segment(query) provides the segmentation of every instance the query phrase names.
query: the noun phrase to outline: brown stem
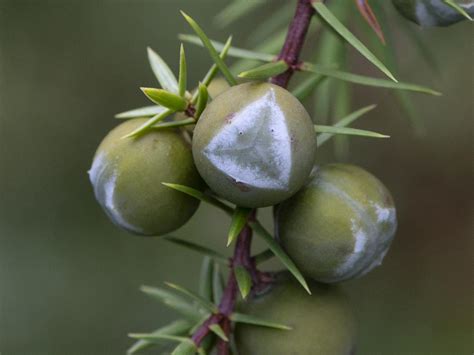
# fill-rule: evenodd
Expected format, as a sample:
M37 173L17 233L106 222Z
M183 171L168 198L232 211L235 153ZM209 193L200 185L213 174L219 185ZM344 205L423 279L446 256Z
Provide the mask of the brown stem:
M254 260L251 255L252 230L247 223L238 236L233 256L230 260L230 271L223 295L218 307L218 313L212 315L205 321L201 325L195 332L192 337L195 344L199 347L204 338L208 335L210 331L209 327L214 324L219 324L229 339L232 330L230 318L229 318L235 307L239 291L237 281L233 271L236 266L242 266L246 268L250 274L252 279L252 291L272 280L269 275L258 270ZM289 28L285 42L278 58L285 61L289 65L289 69L283 73L272 78L270 82L286 88L294 72L298 68L299 58L314 10L311 4L311 0L298 0L295 14ZM219 339L217 345L218 355L229 355L229 343ZM256 209L250 215L249 219L255 219Z
M242 230L238 236L233 256L230 261L230 272L225 289L218 307L218 313L210 316L193 334L192 339L198 347L203 340L209 333L209 327L214 324L220 324L226 335L229 336L231 330L229 318L235 307L238 293L238 287L233 270L237 265L246 267L249 271L251 275L259 275L250 254L251 248L252 230L247 224ZM218 347L218 355L229 354L223 350L228 351L227 343L219 341ZM249 218L255 218L256 211L253 211Z
M282 87L286 88L294 72L298 70L299 58L306 36L312 17L315 11L312 5L312 0L298 0L296 10L293 18L290 24L284 44L278 56L278 60L283 60L288 64L289 68L284 72L272 78L271 82Z
M220 355L229 355L230 353L230 348L228 342L225 341L221 339L219 339L217 345L217 354ZM221 326L225 334L229 335L231 332L231 323L229 319L225 318L222 323Z

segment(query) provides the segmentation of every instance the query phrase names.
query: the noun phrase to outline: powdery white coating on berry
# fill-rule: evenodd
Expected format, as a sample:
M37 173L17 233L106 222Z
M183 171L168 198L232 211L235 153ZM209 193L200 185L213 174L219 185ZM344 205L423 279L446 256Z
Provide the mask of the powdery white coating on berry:
M380 265L388 249L396 228L396 213L395 208L388 208L381 206L373 201L368 202L374 209L376 221L361 204L347 193L331 183L320 178L312 179L310 184L319 187L343 200L354 212L358 219L351 218L351 229L354 240L354 248L352 252L348 254L343 262L334 271L334 278L325 281L338 281L362 276L369 272L374 268ZM382 224L387 224L391 229L384 231L381 229ZM367 263L368 259L372 262Z
M389 245L387 245L387 247L380 253L378 255L372 262L360 275L361 276L365 275L366 274L375 268L381 265L384 258L388 251L389 247Z
M349 254L345 261L336 269L335 273L338 275L344 276L353 271L354 267L365 254L366 250L366 246L369 238L365 231L356 223L355 219L351 219L351 230L355 240L353 253Z
M96 185L98 179L102 174L105 170L106 166L104 159L104 154L100 154L96 156L95 156L91 167L89 171L88 172L89 178L95 190L97 189Z
M450 19L454 22L459 15L456 10L452 8L443 1L441 0L431 0L429 1L417 1L415 9L415 12L418 23L422 24L424 26L435 26L443 22L440 18L444 18L446 22ZM469 10L474 7L474 1L463 2L457 1L458 5L466 10Z
M380 223L394 223L396 218L396 213L395 208L388 208L381 206L378 204L370 200L370 204L374 207L377 218L377 222Z
M125 219L117 207L114 198L117 178L117 174L114 170L109 176L103 176L109 164L104 154L100 154L95 157L91 168L88 172L91 181L93 185L96 197L107 213L117 225L121 226L126 229L136 233L142 233L143 231L139 228L125 220ZM105 181L101 180L105 178Z
M230 122L224 126L213 138L203 151L210 161L216 168L232 178L237 182L258 188L287 189L289 183L292 164L291 139L285 120L284 114L278 106L273 87L265 95L235 114Z
M474 1L464 1L459 4L462 8L467 9L469 9L474 8Z
M368 273L376 267L382 264L383 259L387 253L396 230L397 223L396 218L396 212L395 208L391 208L383 207L372 201L370 201L370 205L374 208L377 220L374 224L378 234L378 241L372 254L373 261L368 265L366 265L358 276L362 276ZM384 224L385 229L381 228Z
M364 266L364 260L375 252L376 234L377 232L374 223L361 204L347 193L333 184L320 178L312 180L311 184L316 185L345 202L354 212L358 220L363 225L359 225L354 218L351 218L351 229L354 240L354 248L352 252L347 255L345 260L334 270L334 277L330 281L335 281L350 278L363 270Z

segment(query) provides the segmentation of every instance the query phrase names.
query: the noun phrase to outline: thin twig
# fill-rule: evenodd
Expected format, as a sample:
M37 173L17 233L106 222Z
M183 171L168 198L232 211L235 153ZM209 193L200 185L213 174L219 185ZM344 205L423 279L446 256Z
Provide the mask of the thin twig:
M259 275L250 254L250 250L252 235L252 230L247 224L238 236L232 259L230 261L230 272L225 289L218 307L219 312L210 316L195 332L191 338L198 347L203 340L209 333L209 327L214 324L220 324L226 334L229 335L231 330L229 318L235 307L236 299L237 301L238 289L237 282L233 271L236 266L243 266L247 268L251 275ZM251 218L255 218L255 211L248 217ZM225 345L221 345L218 347L224 349ZM219 355L227 354L219 351Z
M298 70L299 62L299 58L308 30L312 17L315 12L314 8L312 6L312 0L298 0L295 14L290 24L284 44L278 56L278 60L284 60L289 66L288 70L272 78L271 82L280 86L286 88L294 72Z

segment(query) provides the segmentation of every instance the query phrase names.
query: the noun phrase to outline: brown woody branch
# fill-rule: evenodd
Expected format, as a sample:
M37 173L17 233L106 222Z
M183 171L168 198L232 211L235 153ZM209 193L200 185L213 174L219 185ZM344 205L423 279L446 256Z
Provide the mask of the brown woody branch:
M293 18L290 24L284 44L276 60L284 60L288 65L288 69L284 72L272 78L271 82L280 86L286 88L293 74L298 68L300 55L312 17L315 12L311 0L298 0L296 10Z

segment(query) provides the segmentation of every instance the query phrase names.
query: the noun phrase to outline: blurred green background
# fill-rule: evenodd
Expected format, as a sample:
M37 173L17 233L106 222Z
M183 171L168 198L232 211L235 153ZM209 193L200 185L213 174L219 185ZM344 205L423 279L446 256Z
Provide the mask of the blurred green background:
M139 292L138 287L143 284L158 285L168 279L192 288L196 287L200 256L158 240L129 236L111 224L94 200L87 174L95 149L102 138L116 123L114 113L148 104L137 87L157 85L147 63L145 47L151 45L177 70L178 48L177 33L190 31L177 9L186 9L213 37L224 41L228 32L234 33L234 43L244 45L252 30L280 1L269 1L258 11L222 31L212 23L212 18L227 2L215 0L183 1L167 0L50 1L0 0L0 353L4 355L51 354L122 354L131 342L126 335L130 331L148 331L173 319L173 313ZM410 37L393 24L402 79L435 87L445 94L441 97L411 95L426 126L425 138L415 138L408 120L390 91L355 86L353 109L376 102L379 107L356 125L390 134L391 140L352 139L349 160L366 168L381 178L391 190L398 206L399 228L394 244L382 267L362 279L345 283L359 320L359 354L441 354L460 355L473 353L472 255L473 167L472 163L473 69L472 24L464 23L444 29L423 29L420 34L441 69L440 75L423 63ZM175 234L222 250L229 220L218 211L202 206L191 222ZM191 83L196 83L212 62L202 49L186 45ZM320 155L321 162L334 160L329 144ZM366 72L368 63L355 56L358 69ZM309 48L316 43L312 40L306 44Z

